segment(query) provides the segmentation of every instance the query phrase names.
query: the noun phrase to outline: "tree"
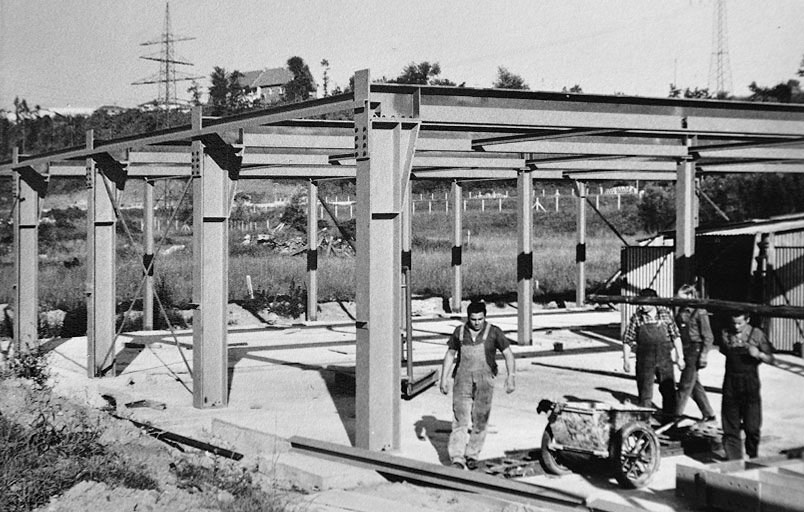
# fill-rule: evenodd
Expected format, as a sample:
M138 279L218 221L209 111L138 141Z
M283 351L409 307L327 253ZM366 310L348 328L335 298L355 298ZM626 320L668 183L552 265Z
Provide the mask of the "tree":
M638 212L644 229L649 232L661 231L672 227L675 216L675 196L674 191L670 186L650 185L645 187L638 204Z
M327 59L323 59L320 63L324 69L323 74L323 96L325 97L329 96L328 85L329 87L329 71L330 67L329 63Z
M308 66L301 57L293 56L287 60L287 67L293 76L293 79L285 85L284 101L293 103L309 99L313 93L317 90L317 86L313 78Z
M431 63L427 61L423 61L417 64L412 62L404 67L402 72L397 78L388 80L389 83L449 86L454 86L459 85L449 79L437 77L441 74L441 67L437 62ZM464 83L460 84L461 88Z
M578 84L574 85L568 89L566 86L562 88L562 92L565 93L574 93L578 94L583 93L582 87Z
M209 104L212 108L212 115L223 115L236 112L243 110L249 106L245 95L246 91L240 81L244 75L236 70L229 73L223 68L215 66L210 76L211 84L208 91L209 95Z
M670 84L670 90L668 96L670 98L679 98L681 97L691 99L708 99L713 98L708 88L701 88L695 87L693 90L688 87L683 90L674 84Z
M522 77L509 71L508 69L500 65L497 70L497 78L493 85L494 88L509 89L528 90L529 88Z
M190 101L192 105L197 106L201 105L201 93L200 84L194 79L191 86L186 90L192 96Z
M780 83L771 87L762 87L753 82L748 86L752 94L748 101L765 102L792 103L799 103L804 102L804 93L801 89L799 80L790 79L785 83Z

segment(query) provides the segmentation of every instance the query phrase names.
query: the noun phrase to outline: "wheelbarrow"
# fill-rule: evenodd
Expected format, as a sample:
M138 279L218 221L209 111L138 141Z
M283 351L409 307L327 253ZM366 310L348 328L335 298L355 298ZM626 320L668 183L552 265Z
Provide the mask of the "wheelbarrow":
M542 437L540 463L548 474L561 475L572 472L566 463L569 455L591 456L608 460L618 483L624 488L639 488L648 484L659 467L661 454L657 433L649 426L654 409L627 405L612 405L603 403L579 402L554 402L543 399L536 410L549 413L548 422Z

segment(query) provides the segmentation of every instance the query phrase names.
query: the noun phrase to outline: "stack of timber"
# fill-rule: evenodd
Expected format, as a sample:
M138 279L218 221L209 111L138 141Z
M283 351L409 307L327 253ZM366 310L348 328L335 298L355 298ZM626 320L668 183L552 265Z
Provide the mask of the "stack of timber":
M800 450L796 453L755 459L746 461L740 460L723 462L700 467L694 467L678 464L676 468L676 495L689 503L691 507L744 512L804 511L804 462Z

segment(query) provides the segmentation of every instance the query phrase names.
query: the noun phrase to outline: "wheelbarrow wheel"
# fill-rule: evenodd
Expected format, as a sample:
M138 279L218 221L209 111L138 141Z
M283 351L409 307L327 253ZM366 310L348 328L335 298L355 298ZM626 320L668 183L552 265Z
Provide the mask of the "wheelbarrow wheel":
M614 465L615 476L619 484L625 488L639 488L648 484L659 467L660 463L660 448L657 436L649 426L641 422L635 421L626 424L615 434L612 453L612 461Z
M553 434L550 426L548 425L545 429L542 437L540 461L543 468L547 473L555 475L564 475L569 473L572 471L561 462L561 455L558 450L549 448L553 440Z

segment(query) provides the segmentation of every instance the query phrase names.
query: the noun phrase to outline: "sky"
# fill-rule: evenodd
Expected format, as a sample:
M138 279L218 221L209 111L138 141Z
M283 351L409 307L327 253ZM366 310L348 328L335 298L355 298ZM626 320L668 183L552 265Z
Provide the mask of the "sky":
M196 38L176 44L176 55L195 64L180 69L205 78L199 81L205 91L213 66L242 71L285 66L287 59L295 54L306 60L318 84L322 85L322 59L329 60L331 85L345 86L355 70L369 68L372 77L396 77L410 62L439 62L443 77L473 87L492 87L499 65L522 77L532 90L555 91L578 84L587 93L667 97L670 82L683 87L708 87L715 0L341 0L169 0L173 34ZM158 73L158 63L138 58L159 51L159 46L140 46L162 35L166 0L0 0L0 108L13 108L14 97L25 98L30 106L61 107L135 106L157 97L156 85L130 85ZM804 55L804 0L727 0L727 48L734 94L746 95L750 82L771 85L794 78ZM179 97L188 98L186 82L178 82Z

